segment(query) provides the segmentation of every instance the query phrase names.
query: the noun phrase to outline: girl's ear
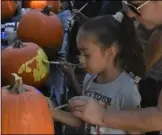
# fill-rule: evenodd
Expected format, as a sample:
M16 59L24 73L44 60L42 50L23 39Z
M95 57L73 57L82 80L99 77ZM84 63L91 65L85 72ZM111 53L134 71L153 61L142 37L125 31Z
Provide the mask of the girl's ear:
M118 51L118 49L117 45L113 44L115 45L110 46L112 47L106 48L105 53L105 54L108 59L112 58L116 58L115 57Z

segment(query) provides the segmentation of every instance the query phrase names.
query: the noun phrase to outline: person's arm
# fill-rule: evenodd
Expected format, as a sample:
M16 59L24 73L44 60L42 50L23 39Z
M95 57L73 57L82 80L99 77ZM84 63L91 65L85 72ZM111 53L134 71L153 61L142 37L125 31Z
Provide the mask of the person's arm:
M76 118L76 117L71 114L73 113L68 112L58 109L55 110L55 107L52 103L51 99L47 97L45 98L47 99L50 111L54 120L58 121L69 126L77 128L78 127L82 127L84 124L84 122L78 118Z
M158 106L156 107L151 107L139 109L129 110L116 111L114 110L106 110L108 111L104 113L102 119L102 125L117 129L119 129L129 131L138 131L143 132L158 131L162 130L162 90L159 99Z
M78 96L82 95L82 89L78 81L78 80L75 75L71 75L71 84L77 95Z
M74 68L72 66L68 65L69 66L60 66L60 68L67 76L69 80L70 78L70 82L72 86L75 91L76 95L78 96L82 95L82 89L79 83L77 78L76 77L74 72Z
M54 120L58 121L72 127L79 128L84 126L84 122L78 118L76 118L76 117L72 115L72 113L61 110L56 110L52 112L52 113Z
M150 39L145 47L145 52L146 62L147 72L162 56L162 30L160 31L155 31L150 38Z
M129 85L129 82L128 85L125 85L127 87L123 87L121 90L120 95L119 93L119 98L120 110L130 110L140 108L141 97L139 91L138 92L137 86L135 86ZM139 134L142 132L134 132L126 131L126 133L131 134Z

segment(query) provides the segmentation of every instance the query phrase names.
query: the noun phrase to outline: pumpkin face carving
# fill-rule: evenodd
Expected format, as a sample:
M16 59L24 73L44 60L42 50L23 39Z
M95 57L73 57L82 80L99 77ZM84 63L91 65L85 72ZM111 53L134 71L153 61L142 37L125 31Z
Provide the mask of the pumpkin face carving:
M13 1L6 0L2 0L1 3L1 9L2 7L1 11L1 15L2 19L9 19L13 17L16 10L16 3Z
M6 48L2 51L2 75L6 80L9 85L11 81L11 73L16 73L24 79L25 84L31 85L35 87L39 87L43 85L46 80L48 76L49 70L49 65L44 63L43 60L47 60L47 57L43 50L40 47L33 43L29 43L25 42L23 43L19 40L17 40L15 44L10 46Z
M6 87L2 87L1 89L2 95L2 134L54 134L54 127L53 122L52 115L49 109L47 101L43 95L37 90L33 87L28 85L24 85L22 82L22 79L15 74L11 74L15 77L15 82L11 85Z
M27 12L20 20L19 25L17 30L17 34L18 38L25 42L31 42L35 43L41 47L46 47L53 48L57 50L59 50L62 44L63 38L63 32L64 34L63 26L60 20L56 15L49 11L52 8L47 6L43 11L41 11L34 9L30 11Z
M52 7L51 11L54 13L57 13L60 8L61 3L60 0L45 0L47 1L42 0L42 1L29 0L25 2L25 4L27 8L36 9L41 9L41 10L45 8L47 5L51 5Z

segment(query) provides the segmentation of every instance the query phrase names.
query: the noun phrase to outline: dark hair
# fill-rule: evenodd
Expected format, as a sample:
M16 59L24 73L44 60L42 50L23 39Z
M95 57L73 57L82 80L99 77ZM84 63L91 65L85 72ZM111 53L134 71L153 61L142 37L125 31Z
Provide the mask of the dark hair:
M132 20L123 12L124 18L121 24L116 19L114 19L112 15L100 16L94 18L89 20L80 28L79 32L83 32L89 34L89 33L94 35L99 39L97 39L100 44L101 42L101 47L105 47L105 48L113 46L116 42L119 49L119 53L117 55L115 59L115 64L119 66L122 70L123 69L128 72L132 72L136 75L140 77L144 77L146 72L146 68L144 59L143 50L141 45L140 42L137 37L135 28Z

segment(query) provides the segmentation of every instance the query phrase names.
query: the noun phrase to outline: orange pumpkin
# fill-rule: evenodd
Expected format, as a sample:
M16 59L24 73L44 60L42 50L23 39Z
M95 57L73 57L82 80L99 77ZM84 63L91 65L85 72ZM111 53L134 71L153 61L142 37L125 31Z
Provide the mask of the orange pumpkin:
M10 0L11 1L7 0L2 0L1 3L1 18L4 19L9 19L13 17L15 13L16 9L16 3L15 2Z
M50 12L51 6L47 6L43 11L41 11L34 9L30 11L27 12L20 20L17 31L17 35L20 40L27 42L32 42L37 44L41 47L47 47L56 49L58 51L60 48L62 44L63 38L63 32L64 34L63 26L60 20L54 13Z
M14 73L12 75L14 76L15 80L13 84L9 86L3 87L1 88L2 96L2 134L55 134L53 122L52 115L49 109L47 100L46 99L40 92L33 87L28 85L23 84L22 79Z
M37 45L33 43L25 42L24 43L19 40L17 40L15 44L10 46L6 48L2 51L2 74L3 78L5 78L7 82L7 84L10 84L11 80L11 73L16 73L23 78L25 84L31 85L35 87L41 87L47 79L49 71L49 64L44 63L43 60L47 60L47 57L43 50Z
M43 1L45 0L40 1L34 0L27 0L29 1L25 1L25 7L35 9L41 9L41 10L45 8L47 5L51 5L52 6L52 10L50 10L54 13L57 13L59 11L61 3L60 0L49 0Z

